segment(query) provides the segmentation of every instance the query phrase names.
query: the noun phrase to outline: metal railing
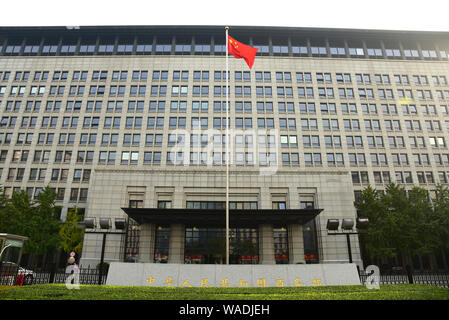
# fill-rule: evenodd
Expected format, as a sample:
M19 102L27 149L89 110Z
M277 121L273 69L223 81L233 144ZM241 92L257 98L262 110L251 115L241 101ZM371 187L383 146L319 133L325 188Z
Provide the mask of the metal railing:
M43 284L55 283L59 284L68 283L66 282L73 283L73 279L69 279L73 272L73 271L67 273L65 268L53 269L48 269L22 270L15 266L0 266L0 285L20 285ZM99 285L100 269L81 266L78 269L78 284L95 285ZM107 271L103 271L100 282L102 284L106 284Z
M73 272L66 272L66 268L54 269L21 270L17 266L3 265L0 268L0 285L20 285L43 284L55 283L60 284L66 283ZM396 271L384 272L380 274L379 280L379 284L422 284L449 288L449 270L439 271L414 271L398 270ZM94 285L99 285L100 270L95 267L89 267L80 266L78 270L78 276L79 284ZM366 281L371 274L367 273L362 269L359 273L360 280L363 285ZM100 282L103 286L106 283L107 271L103 271ZM68 282L73 284L73 281Z
M393 271L381 273L379 279L379 284L422 284L443 287L449 288L449 270L439 271L418 271L396 270L398 271ZM371 275L362 270L359 273L360 280L363 285L369 276Z

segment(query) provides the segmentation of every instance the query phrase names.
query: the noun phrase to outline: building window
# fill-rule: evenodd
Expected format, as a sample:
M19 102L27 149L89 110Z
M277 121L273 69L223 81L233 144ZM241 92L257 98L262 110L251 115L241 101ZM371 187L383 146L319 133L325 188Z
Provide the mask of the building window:
M317 234L315 220L311 220L302 226L303 230L304 250L305 259L307 264L312 263L318 263L318 249ZM314 209L314 201L300 201L300 209Z
M272 202L272 209L277 210L285 210L286 208L286 202L284 201L276 201Z
M70 197L70 201L76 201L78 200L78 196L79 190L78 188L72 188L71 190Z
M288 243L288 234L287 230L285 226L281 226L283 227L274 227L273 230L274 241L275 257L276 264L288 264L289 260Z
M158 208L163 209L167 209L172 208L172 201L163 200L159 200L158 203Z
M226 255L225 229L221 228L198 228L194 226L192 227L186 227L185 242L185 264L224 264ZM229 260L230 264L258 264L259 259L258 248L259 239L258 238L258 230L254 228L233 228L229 230L231 246L229 254Z
M154 259L154 263L167 263L168 261L169 249L170 227L161 226L157 226L156 229L155 242Z
M139 252L140 230L140 226L133 219L129 219L128 224L125 241L125 253L124 262L138 262ZM143 200L129 199L129 208L143 208Z

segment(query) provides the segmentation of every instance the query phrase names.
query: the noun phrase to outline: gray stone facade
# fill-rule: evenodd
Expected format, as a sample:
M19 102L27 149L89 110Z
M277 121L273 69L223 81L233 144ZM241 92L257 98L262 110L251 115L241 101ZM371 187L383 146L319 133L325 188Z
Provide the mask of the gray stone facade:
M242 172L230 171L230 202L245 199L255 200L262 205L259 209L272 209L272 199L282 199L293 209L299 209L300 200L313 200L316 208L325 208L316 219L319 248L320 263L344 263L349 261L346 238L327 234L326 224L328 219L335 218L341 219L348 218L356 219L351 179L347 172L318 170L303 172L292 171L280 171L272 175L261 175L257 172ZM168 171L154 170L129 170L99 169L95 171L91 185L88 212L98 219L102 217L121 218L127 216L121 208L126 207L131 194L136 194L137 189L144 208L156 208L159 200L172 200L175 208L185 208L185 202L194 199L225 201L225 172L216 170L181 170L174 168ZM185 226L173 223L170 227L169 263L184 263L184 248ZM261 264L274 264L273 226L269 224L259 225L259 255ZM289 243L289 263L304 263L304 255L302 229L299 225L289 225L288 229ZM141 262L153 262L155 225L146 225L142 225L139 253ZM100 247L97 235L86 234L81 263L94 265L99 262L98 248ZM118 235L111 235L106 244L105 261L123 261L123 246L119 245ZM353 236L351 243L353 262L361 264L358 240L356 236Z

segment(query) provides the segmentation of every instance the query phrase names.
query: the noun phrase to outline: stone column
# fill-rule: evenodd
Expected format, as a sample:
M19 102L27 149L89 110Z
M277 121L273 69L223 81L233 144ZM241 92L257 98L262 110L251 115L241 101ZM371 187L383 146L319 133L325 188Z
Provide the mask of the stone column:
M139 249L139 262L148 263L153 263L154 261L155 238L155 234L156 230L154 224L143 224L140 226Z
M185 226L182 224L171 224L170 227L169 250L168 263L173 263L184 264L184 258L185 236Z
M261 206L260 209L272 209L271 195L268 187L261 187L260 190L260 202Z
M184 191L182 187L178 186L176 186L175 189L173 196L173 204L172 208L185 208L184 201Z
M304 245L302 225L298 224L291 224L287 226L288 234L289 264L305 263L304 252Z
M259 264L276 264L275 259L274 243L273 226L269 224L259 225Z

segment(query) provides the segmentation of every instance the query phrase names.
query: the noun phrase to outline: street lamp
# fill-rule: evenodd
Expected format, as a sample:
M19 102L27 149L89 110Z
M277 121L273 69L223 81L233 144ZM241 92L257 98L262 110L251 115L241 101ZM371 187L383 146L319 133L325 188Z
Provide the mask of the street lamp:
M341 232L337 231L340 223L339 219L328 219L327 224L328 235L345 235L347 240L347 244L349 259L349 263L352 263L352 256L350 240L350 235L360 234L357 229L363 229L367 228L369 221L367 218L357 218L356 229L354 232L353 230L354 224L354 220L350 218L343 218L341 226Z
M101 256L99 268L99 272L98 285L101 285L101 283L103 272L104 254L105 250L106 236L108 233L121 234L125 233L126 224L126 220L123 218L114 218L115 226L115 232L109 231L111 227L111 218L99 218L99 229L101 230L96 229L96 218L92 217L89 218L85 218L82 223L86 229L85 233L99 234L103 234ZM86 230L88 229L94 229L92 230Z

